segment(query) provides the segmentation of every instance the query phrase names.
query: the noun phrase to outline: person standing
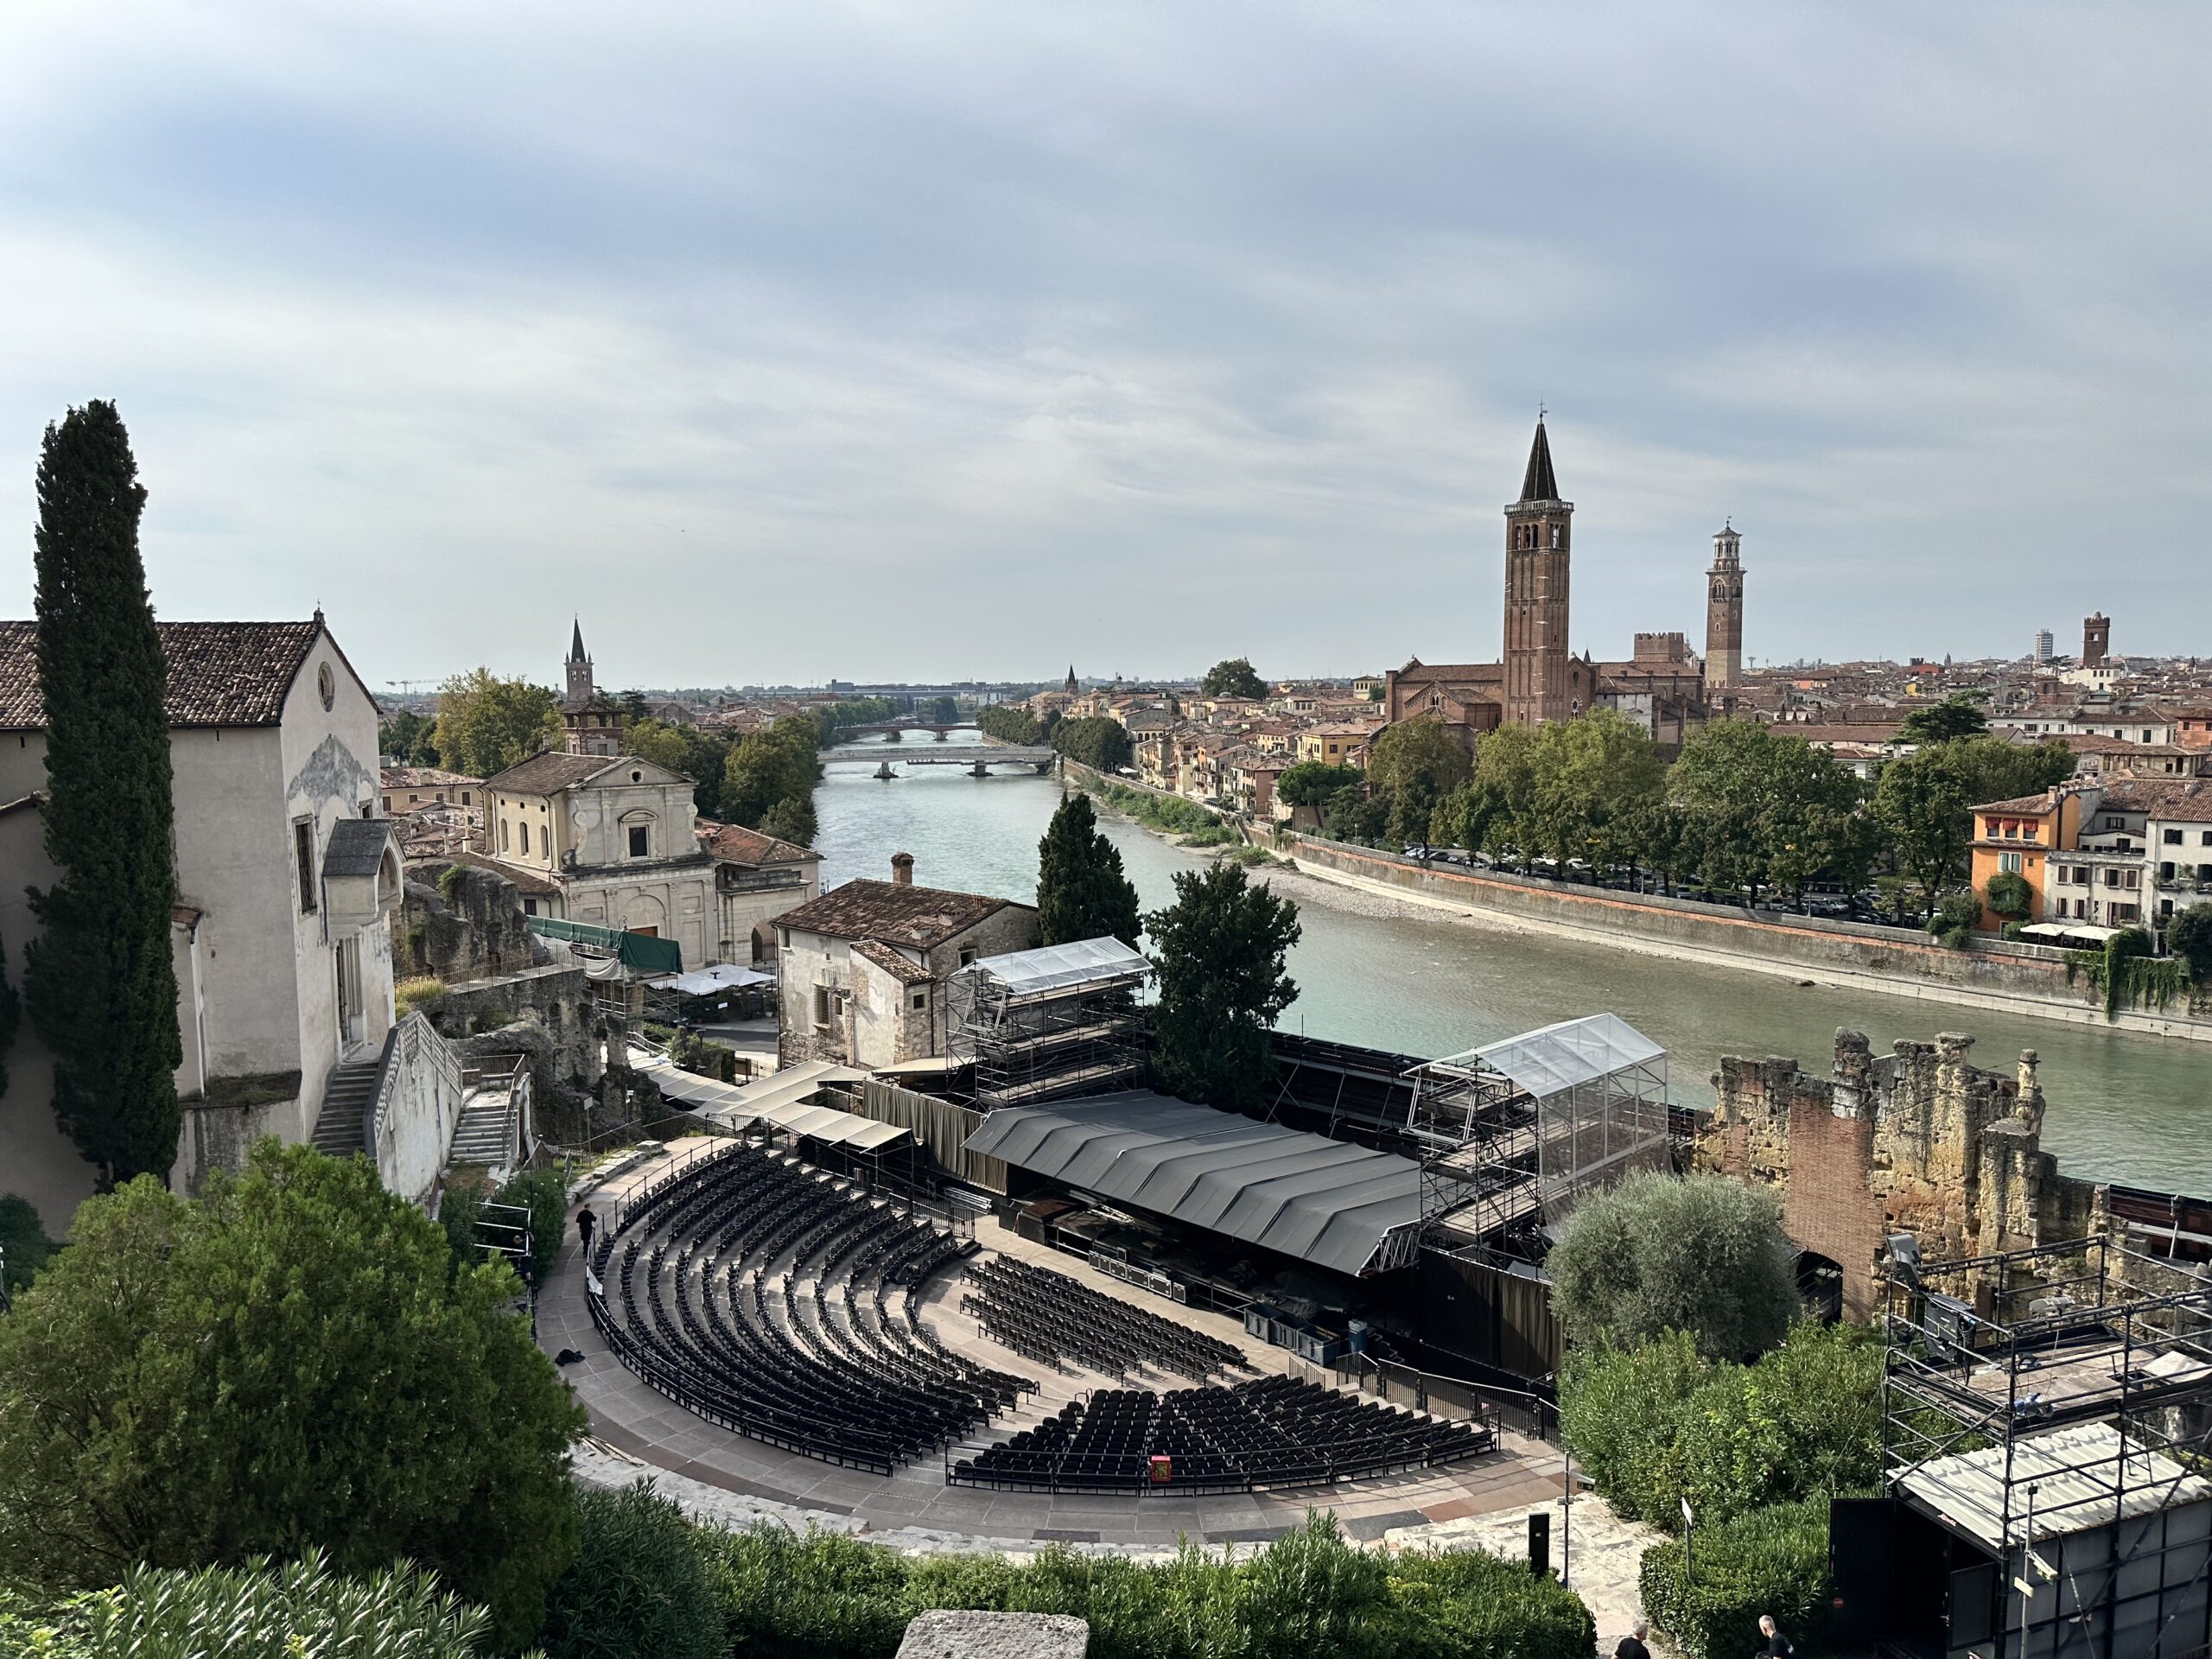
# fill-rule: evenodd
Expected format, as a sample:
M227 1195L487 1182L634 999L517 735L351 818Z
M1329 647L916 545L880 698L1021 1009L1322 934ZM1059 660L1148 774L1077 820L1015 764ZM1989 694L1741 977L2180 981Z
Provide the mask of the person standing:
M588 1268L593 1238L597 1224L596 1214L587 1205L579 1211L576 1220L586 1262Z
M1776 1619L1770 1615L1761 1615L1758 1626L1765 1642L1757 1652L1767 1659L1791 1659L1795 1650L1793 1645L1780 1633Z
M1638 1619L1633 1625L1630 1633L1621 1637L1614 1649L1613 1659L1652 1659L1644 1638L1649 1635L1648 1621Z

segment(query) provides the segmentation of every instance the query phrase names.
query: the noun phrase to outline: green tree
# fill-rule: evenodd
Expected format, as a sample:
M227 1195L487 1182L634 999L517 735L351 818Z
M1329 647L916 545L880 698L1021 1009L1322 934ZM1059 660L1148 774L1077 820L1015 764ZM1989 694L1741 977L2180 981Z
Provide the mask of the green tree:
M1141 934L1138 895L1125 874L1120 852L1097 827L1094 806L1088 795L1078 792L1064 798L1039 844L1038 901L1040 942L1046 944L1110 937L1135 948Z
M471 776L487 778L562 741L563 729L556 692L519 678L502 679L482 667L452 677L441 686L432 741L445 766Z
M2168 950L2186 964L2190 978L2199 985L2212 984L2212 903L2197 903L2177 912L2165 924L2164 937Z
M1931 744L1886 764L1876 782L1872 806L1883 839L1899 871L1919 884L1923 908L1931 908L1942 888L1966 879L1967 856L1974 836L1973 807L2039 794L2072 773L2074 759L2064 745L2050 741L2026 747L1989 736Z
M1344 790L1357 787L1363 782L1363 774L1356 768L1316 761L1300 761L1279 774L1275 787L1275 796L1294 806L1323 807Z
M1121 723L1107 716L1090 716L1059 721L1052 731L1052 746L1073 760L1100 772L1111 772L1129 764L1134 752L1127 732Z
M817 747L819 728L816 721L803 715L786 715L741 740L731 750L723 772L720 817L804 846L810 845L816 829L811 792L822 772Z
M1539 735L1535 729L1510 725L1484 734L1479 741L1469 782L1446 799L1446 810L1458 845L1497 856L1518 854L1524 861L1537 850L1536 803L1541 777L1538 763Z
M1641 861L1639 837L1650 812L1665 796L1666 774L1647 729L1611 709L1598 709L1581 719L1548 724L1536 731L1534 799L1529 805L1530 838L1556 859L1580 858L1602 869Z
M441 764L435 741L435 721L407 709L395 712L379 728L379 752L393 758L397 764L408 766L435 766Z
M1970 692L1953 695L1936 703L1910 711L1902 723L1898 735L1903 741L1921 744L1940 743L1982 735L1988 731L1987 718L1980 707L1983 694Z
M61 880L29 899L44 931L26 950L25 998L33 1023L54 1056L54 1114L107 1187L143 1172L166 1177L175 1158L181 1117L173 1075L182 1059L170 933L175 901L171 759L164 699L168 672L151 608L137 534L144 500L126 431L112 404L95 400L47 429L36 482L36 660L47 724L44 846Z
M1201 683L1201 694L1209 698L1234 697L1259 701L1267 698L1268 688L1247 658L1240 658L1220 661L1208 671Z
M549 1586L574 1554L576 1522L568 1479L568 1449L588 1420L513 1308L519 1285L502 1262L457 1267L438 1224L380 1186L372 1165L262 1141L240 1177L213 1176L204 1200L185 1200L144 1177L78 1210L72 1245L24 1292L0 1328L0 1557L25 1581L62 1586L113 1583L135 1563L188 1568L323 1548L340 1573L372 1573L402 1557L435 1569L446 1585L492 1609L504 1640L519 1643L536 1626Z
M1164 1090L1180 1097L1234 1111L1257 1105L1274 1070L1269 1033L1298 992L1286 969L1287 952L1301 937L1295 904L1274 896L1268 883L1252 886L1243 867L1226 861L1174 876L1176 904L1145 916L1158 972L1155 1066Z
M1402 845L1428 842L1434 810L1469 776L1470 759L1450 731L1436 720L1417 716L1388 727L1370 740L1366 776L1371 790L1389 803L1389 837Z
M1391 806L1388 798L1370 793L1363 785L1348 785L1330 798L1325 810L1324 833L1332 839L1362 844L1379 844L1389 828Z
M1710 723L1688 740L1669 774L1669 797L1682 810L1687 861L1708 886L1730 892L1748 891L1753 903L1768 886L1800 888L1834 852L1864 845L1847 838L1841 819L1855 810L1862 796L1858 779L1846 767L1802 740L1754 721L1731 719Z
M1016 745L1033 745L1042 741L1043 734L1037 720L1025 706L1014 703L1002 703L984 708L977 713L977 725L984 734L1006 743Z
M575 1560L555 1583L549 1597L542 1647L550 1659L714 1659L724 1650L722 1616L709 1580L699 1535L679 1507L642 1480L620 1491L586 1490L577 1496L581 1539Z
M1676 1176L1639 1171L1609 1192L1585 1199L1570 1215L1545 1265L1553 1282L1553 1306L1574 1343L1632 1345L1671 1330L1688 1331L1707 1358L1751 1359L1779 1342L1801 1306L1777 1201L1766 1192L1716 1175Z
M23 1288L52 1256L54 1247L44 1233L37 1209L18 1194L0 1194L0 1292L11 1293Z

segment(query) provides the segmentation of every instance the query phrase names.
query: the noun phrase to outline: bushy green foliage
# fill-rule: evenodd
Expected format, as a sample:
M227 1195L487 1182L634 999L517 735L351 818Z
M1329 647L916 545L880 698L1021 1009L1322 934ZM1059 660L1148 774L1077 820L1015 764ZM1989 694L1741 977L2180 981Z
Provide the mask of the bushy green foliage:
M1684 1546L1677 1540L1646 1550L1639 1567L1639 1594L1647 1616L1691 1659L1734 1659L1754 1651L1759 1641L1758 1618L1769 1613L1801 1654L1820 1653L1829 1613L1827 1499L1815 1497L1755 1511L1707 1527L1701 1517L1691 1544L1692 1570L1686 1570Z
M448 678L441 687L432 742L446 767L477 778L486 778L563 741L558 696L550 689L519 678L502 679L481 666Z
M1238 658L1217 662L1207 672L1201 682L1201 695L1209 698L1234 697L1258 701L1266 699L1268 688L1247 658Z
M0 1559L22 1580L60 1588L114 1583L135 1563L192 1568L322 1547L339 1572L367 1573L404 1556L433 1568L460 1593L491 1606L503 1640L527 1637L575 1543L566 1450L587 1420L515 1311L516 1278L499 1262L457 1267L439 1224L379 1185L372 1166L264 1141L240 1176L215 1175L203 1200L183 1199L147 1177L79 1206L72 1243L0 1319Z
M1302 761L1286 769L1276 779L1275 796L1294 806L1325 806L1343 790L1357 787L1363 780L1363 774L1356 768L1316 761Z
M531 1272L541 1285L558 1258L566 1224L566 1191L558 1169L544 1168L524 1171L499 1188L493 1197L493 1202L525 1208L530 1213Z
M168 669L156 631L137 541L144 497L127 435L113 404L94 400L48 428L35 481L40 513L35 539L37 677L46 714L46 801L41 815L46 854L60 874L54 887L29 893L43 931L26 948L25 1005L53 1057L54 1117L107 1185L148 1172L165 1178L175 1160L181 1116L174 1076L182 1059L171 934L175 901L171 754L164 700Z
M1711 722L1688 740L1668 779L1669 800L1680 813L1680 864L1707 886L1725 892L1748 892L1755 903L1764 888L1796 891L1823 874L1854 886L1862 878L1873 850L1859 807L1862 788L1854 774L1828 754L1774 727L1749 720L1730 719Z
M893 1654L911 1617L932 1607L1071 1614L1090 1623L1091 1659L1581 1659L1595 1647L1594 1624L1580 1601L1553 1581L1532 1580L1525 1567L1467 1552L1380 1556L1348 1543L1328 1516L1313 1516L1305 1528L1244 1557L1185 1547L1173 1560L1154 1565L1047 1548L1024 1567L995 1557L950 1557L907 1561L885 1550L830 1534L800 1536L773 1528L709 1535L709 1567L734 1652L785 1659L874 1659Z
M48 1261L54 1249L44 1233L37 1210L26 1199L14 1193L0 1194L0 1269L4 1271L4 1288L10 1292L22 1288Z
M1964 878L1973 830L1971 806L2026 796L2049 788L2071 774L2075 760L2064 744L2051 741L2028 747L1986 735L1936 742L1887 762L1876 783L1872 810L1885 845L1898 870L1920 884L1923 905L1932 906L1943 887Z
M714 1659L724 1650L723 1621L705 1564L706 1535L693 1527L679 1507L643 1480L623 1491L585 1490L578 1494L579 1542L576 1558L550 1591L542 1645L549 1659L632 1659L632 1656L653 1656L655 1659Z
M802 846L810 845L817 828L811 793L822 772L817 753L822 728L812 718L797 715L780 717L766 728L744 736L728 753L720 801L720 817Z
M1437 806L1468 777L1471 762L1465 751L1443 723L1419 716L1386 728L1370 741L1366 777L1371 792L1388 804L1387 836L1401 845L1427 842Z
M1944 895L1928 920L1928 931L1940 943L1951 949L1965 949L1980 919L1982 902L1970 892Z
M2149 1005L2161 1010L2187 993L2185 965L2180 959L2153 957L2152 937L2142 927L2124 928L2106 940L2101 950L2069 950L2065 959L2069 986L2078 975L2085 972L2093 988L2101 992L2107 1019L2115 1019L2121 1008Z
M1987 720L1979 705L1986 694L1976 692L1955 694L1936 703L1910 711L1900 727L1899 736L1902 741L1923 746L1984 735L1987 731Z
M1586 1471L1618 1514L1673 1531L1681 1528L1679 1503L1687 1497L1702 1525L1802 1498L1867 1491L1879 1478L1881 1348L1861 1327L1801 1321L1781 1345L1753 1366L1714 1362L1702 1356L1686 1332L1673 1332L1630 1348L1600 1347L1573 1351L1561 1374L1560 1404L1563 1433Z
M2198 903L2177 911L2165 925L2165 941L2173 956L2185 963L2191 979L2200 985L2212 984L2212 903Z
M442 765L435 741L435 720L407 709L401 709L381 724L379 730L379 753L392 758L398 765L434 767Z
M1016 703L1001 703L987 707L977 712L976 721L979 729L987 735L1012 745L1033 745L1042 741L1044 734L1037 720L1025 706Z
M258 1557L237 1568L212 1567L194 1571L134 1567L118 1586L38 1606L0 1597L0 1659L198 1659L217 1654L232 1659L473 1659L493 1651L489 1616L442 1590L433 1573L404 1564L358 1580L334 1573L321 1553L310 1548L301 1560L280 1565Z
M1097 798L1148 827L1165 833L1185 836L1199 834L1218 827L1219 820L1214 813L1190 799L1109 782L1099 785Z
M1242 866L1225 861L1173 876L1177 903L1144 917L1158 969L1154 1065L1163 1090L1179 1097L1233 1111L1258 1103L1274 1070L1269 1033L1298 993L1286 967L1287 952L1301 937L1295 904L1274 896L1268 883L1252 884Z
M1749 1360L1781 1340L1800 1308L1790 1253L1771 1194L1716 1175L1679 1176L1641 1171L1575 1208L1547 1260L1554 1308L1576 1344L1630 1346L1669 1331L1688 1331L1702 1353L1715 1358Z
M1107 716L1090 716L1062 721L1052 729L1051 745L1073 760L1104 773L1128 766L1134 754L1131 741L1122 724Z
M1985 887L1983 900L1987 908L2000 918L2016 919L2029 913L2033 901L2033 890L2024 876L2015 872L2000 870L1989 877Z
M1039 869L1037 891L1040 942L1047 945L1110 936L1134 948L1141 933L1138 893L1125 875L1120 852L1097 827L1095 810L1089 796L1079 791L1064 798L1039 843Z

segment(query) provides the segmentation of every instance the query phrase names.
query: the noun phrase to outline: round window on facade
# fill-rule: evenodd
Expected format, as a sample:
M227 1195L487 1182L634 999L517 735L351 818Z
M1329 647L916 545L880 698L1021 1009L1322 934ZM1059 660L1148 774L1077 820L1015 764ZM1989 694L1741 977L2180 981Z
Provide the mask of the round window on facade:
M633 783L639 783L642 781L642 771L634 769L632 773L632 779Z
M322 706L327 711L334 706L335 687L334 675L330 666L326 663L320 667L317 678L318 691Z

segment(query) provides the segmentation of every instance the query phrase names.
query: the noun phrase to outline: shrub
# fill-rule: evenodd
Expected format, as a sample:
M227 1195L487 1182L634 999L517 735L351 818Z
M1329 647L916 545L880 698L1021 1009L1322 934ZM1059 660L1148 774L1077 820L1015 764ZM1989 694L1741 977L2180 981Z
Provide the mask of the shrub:
M548 1168L527 1171L506 1183L494 1194L493 1202L522 1206L530 1211L531 1274L541 1284L558 1256L565 1229L566 1191L558 1171Z
M429 975L404 979L394 987L396 1017L403 1019L414 1011L433 1012L443 1003L448 988L442 981Z
M550 1659L622 1659L649 1654L661 1659L711 1659L723 1650L723 1624L702 1554L702 1537L675 1503L658 1495L648 1480L619 1491L585 1491L578 1496L579 1554L550 1592L542 1644Z
M816 1656L869 1659L894 1655L912 1610L906 1600L907 1564L893 1552L834 1534L810 1532L801 1536L782 1527L766 1526L708 1535L702 1543L708 1577L722 1615L726 1639L732 1652L766 1659L812 1659Z
M1953 893L1941 899L1928 921L1928 932L1948 948L1963 949L1980 919L1981 903L1972 893Z
M2200 984L2212 984L2212 903L2198 903L2180 910L2168 920L2164 930L2167 946L2176 957L2186 963L2190 978Z
M1772 1506L1707 1527L1700 1519L1691 1544L1688 1572L1679 1540L1661 1544L1644 1552L1639 1569L1639 1592L1645 1612L1692 1659L1734 1659L1754 1650L1759 1616L1770 1613L1800 1651L1816 1650L1825 1632L1828 1607L1827 1499L1809 1498L1793 1503Z
M2016 919L2029 913L2033 902L2033 891L2023 875L2015 872L1999 871L1990 877L1985 886L1984 902L1991 912L2001 918Z
M1391 1567L1392 1585L1409 1617L1396 1620L1390 1653L1409 1659L1468 1656L1472 1659L1583 1659L1596 1647L1595 1621L1581 1600L1552 1578L1534 1579L1525 1565L1471 1551L1412 1553L1400 1556Z
M1234 831L1217 823L1209 823L1189 833L1184 838L1183 845L1199 849L1230 845L1238 840Z
M1740 1516L1770 1504L1870 1490L1878 1479L1880 1346L1864 1328L1802 1322L1783 1344L1754 1366L1714 1363L1701 1357L1686 1334L1674 1332L1632 1350L1580 1351L1571 1355L1562 1375L1561 1412L1564 1434L1601 1495L1622 1515L1674 1531L1681 1525L1679 1502L1687 1497L1701 1523Z
M312 1548L302 1560L277 1567L259 1557L238 1568L213 1567L190 1572L140 1567L130 1569L121 1585L37 1608L0 1594L0 1654L40 1656L40 1659L158 1659L218 1653L226 1659L290 1659L306 1654L346 1659L404 1654L410 1659L468 1659L491 1652L489 1615L442 1592L429 1572L405 1565L361 1580L339 1577Z
M1782 1338L1801 1306L1777 1204L1770 1194L1716 1175L1672 1176L1647 1171L1631 1175L1610 1192L1586 1199L1572 1214L1547 1262L1554 1307L1576 1344L1633 1345L1667 1331L1688 1331L1707 1357L1747 1360Z

